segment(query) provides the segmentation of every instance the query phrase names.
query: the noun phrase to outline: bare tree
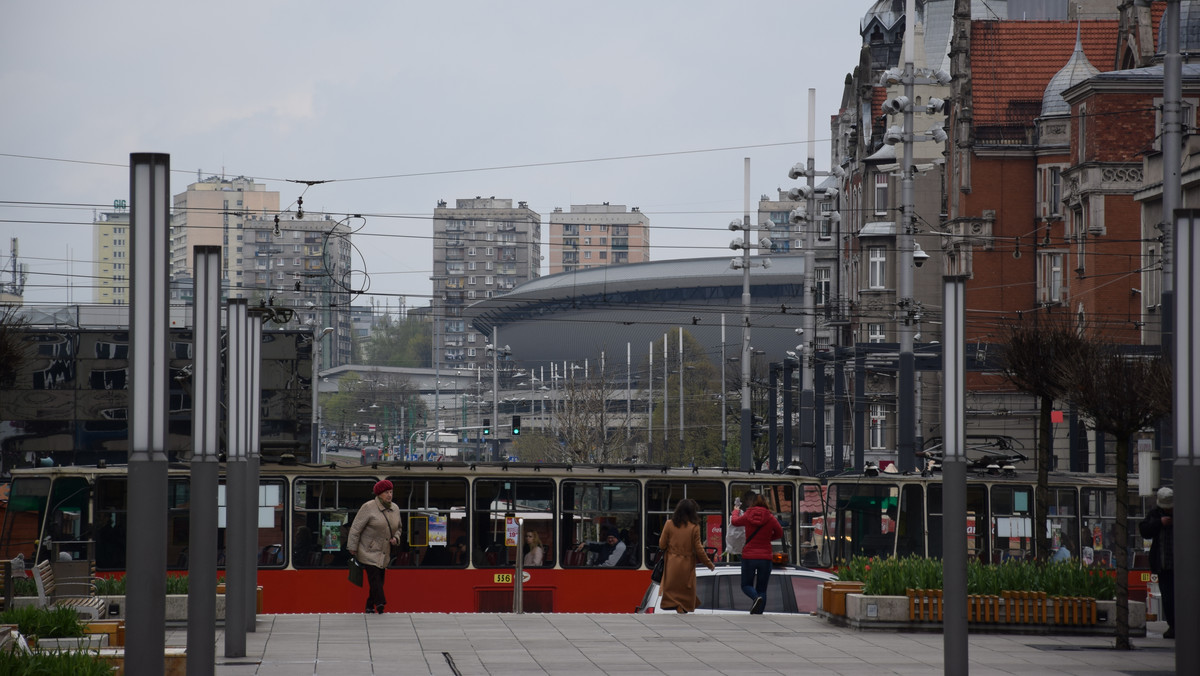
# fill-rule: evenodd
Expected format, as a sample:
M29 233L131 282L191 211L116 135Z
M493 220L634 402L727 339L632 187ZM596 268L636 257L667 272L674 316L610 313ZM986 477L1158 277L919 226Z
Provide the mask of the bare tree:
M1128 612L1128 475L1129 447L1135 435L1169 413L1172 403L1171 368L1158 352L1147 354L1131 354L1129 348L1099 341L1087 341L1079 351L1063 362L1069 396L1089 419L1094 428L1116 438L1116 511L1114 543L1117 588L1116 619L1117 628L1116 645L1117 649L1131 649Z
M1051 416L1055 402L1065 394L1068 383L1066 370L1053 366L1080 353L1083 341L1076 329L1055 315L1047 317L1035 313L1010 323L1004 328L1005 338L1000 347L1005 377L1019 390L1035 396L1039 402L1039 408L1036 462L1037 480L1035 496L1034 523L1042 524L1047 522L1049 499L1048 474L1053 458L1053 438ZM1047 559L1050 542L1045 528L1034 528L1036 558Z

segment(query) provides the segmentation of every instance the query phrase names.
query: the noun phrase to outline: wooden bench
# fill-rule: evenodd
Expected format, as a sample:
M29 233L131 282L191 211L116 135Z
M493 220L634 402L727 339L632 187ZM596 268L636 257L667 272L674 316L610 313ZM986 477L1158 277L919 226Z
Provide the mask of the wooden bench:
M75 609L77 613L90 619L99 619L107 616L107 607L104 599L96 596L92 593L86 596L75 596L59 598L55 596L56 584L53 569L49 561L40 561L35 566L33 575L38 594L38 605L43 608L62 607L70 607Z

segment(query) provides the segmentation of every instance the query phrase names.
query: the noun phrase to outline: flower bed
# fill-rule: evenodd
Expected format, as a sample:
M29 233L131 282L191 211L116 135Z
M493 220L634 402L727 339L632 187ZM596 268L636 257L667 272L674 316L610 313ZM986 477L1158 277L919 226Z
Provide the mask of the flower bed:
M987 564L976 561L967 562L967 594L997 596L1004 592L1044 592L1049 596L1093 598L1099 600L1111 600L1115 598L1116 582L1110 569L1083 565L1073 560L1056 562L1010 561L999 564ZM942 589L942 560L912 557L874 559L855 557L838 569L839 581L861 581L864 585L862 593L868 595L905 596L908 589Z

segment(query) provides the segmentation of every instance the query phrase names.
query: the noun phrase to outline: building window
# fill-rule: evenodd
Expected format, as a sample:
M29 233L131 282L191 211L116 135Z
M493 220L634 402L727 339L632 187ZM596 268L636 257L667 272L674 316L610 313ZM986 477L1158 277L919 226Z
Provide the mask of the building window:
M1057 167L1050 167L1049 184L1049 196L1048 213L1053 216L1057 216L1061 214L1062 183L1061 168Z
M467 269L471 271L473 271L477 269L477 263L474 261L471 261L467 262Z
M884 173L877 173L875 176L875 194L874 207L876 215L886 215L888 212L888 175Z
M476 255L476 251L475 247L469 247L467 250L467 255L470 256L474 256Z
M886 276L886 251L885 247L877 246L868 248L869 274L869 287L873 289L881 289L885 288Z
M584 237L586 238L583 238L583 244L586 245L591 245L592 241L592 238L588 237Z
M590 251L584 251L583 254L584 259L591 259L591 256L592 252Z
M826 267L819 267L815 269L814 292L814 305L821 306L827 304L830 298L831 272L830 268Z
M1064 300L1063 254L1059 252L1048 252L1039 255L1039 301L1046 303L1057 303Z
M599 254L599 259L602 260L606 260L607 258L607 252L605 251L600 251Z
M885 342L885 325L882 323L868 323L868 343L881 343Z
M872 404L870 412L870 448L873 450L885 449L885 427L886 419L884 406L880 404Z
M1086 146L1086 121L1087 109L1086 104L1081 104L1079 108L1078 121L1078 133L1075 140L1077 147L1077 151L1076 155L1079 162L1084 162L1086 158L1085 148Z
M485 279L485 285L486 285L490 286L495 284L495 280L494 276L486 276Z
M599 240L599 244L602 246L606 246L608 242L608 238L606 237L601 237Z
M586 232L590 232L592 228L592 227L589 223L588 225L584 225L584 231Z

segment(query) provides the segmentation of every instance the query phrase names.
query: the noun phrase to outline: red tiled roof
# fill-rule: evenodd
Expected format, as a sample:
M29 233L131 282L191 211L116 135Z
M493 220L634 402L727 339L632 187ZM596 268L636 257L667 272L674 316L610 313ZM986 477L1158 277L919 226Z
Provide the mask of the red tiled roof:
M1040 113L1043 95L1050 80L1067 62L1075 48L1077 23L1054 21L973 21L972 28L973 117L975 126L1029 126ZM1084 21L1079 24L1084 52L1091 64L1102 72L1113 70L1119 23L1115 20Z

